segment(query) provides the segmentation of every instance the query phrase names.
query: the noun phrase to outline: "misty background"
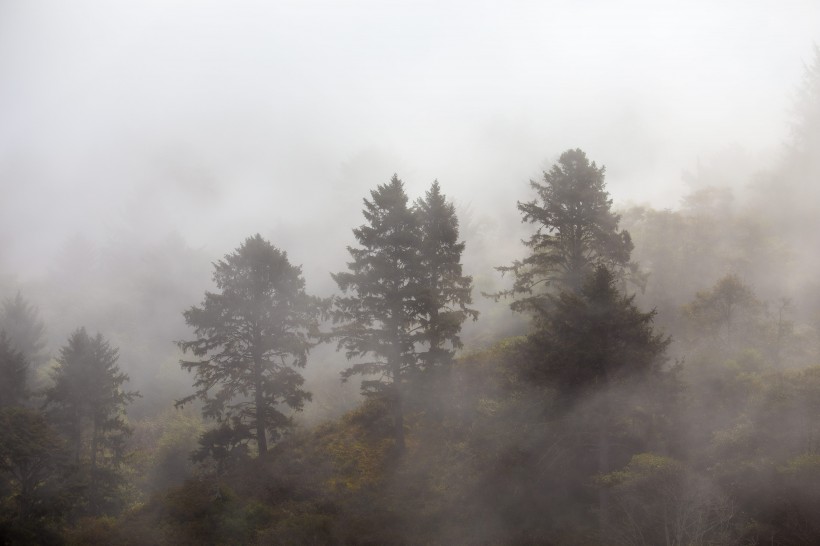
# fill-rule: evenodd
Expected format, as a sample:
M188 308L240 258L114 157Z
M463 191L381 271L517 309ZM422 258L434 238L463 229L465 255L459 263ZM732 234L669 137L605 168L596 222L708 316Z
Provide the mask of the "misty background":
M820 6L814 1L708 2L412 2L0 2L0 294L8 298L19 290L39 309L54 349L80 324L104 333L122 352L122 366L142 388L141 371L182 378L172 341L189 336L180 312L197 303L210 286L211 265L257 231L302 265L309 292L327 297L336 289L328 273L344 269L353 228L361 224L361 199L396 172L414 199L436 178L459 209L466 273L475 277L477 303L494 340L506 333L491 317L500 313L512 331L525 321L478 295L506 283L493 268L522 255L519 241L530 229L520 223L514 202L531 198L529 184L568 147L580 147L607 170L607 187L619 211L636 204L676 209L697 184L697 173L708 172L742 195L757 174L778 163L788 140L795 95L820 30ZM326 346L307 368L307 377L329 368L335 390L342 359ZM486 334L479 325L467 325L466 345L481 346ZM167 399L179 385L162 381Z

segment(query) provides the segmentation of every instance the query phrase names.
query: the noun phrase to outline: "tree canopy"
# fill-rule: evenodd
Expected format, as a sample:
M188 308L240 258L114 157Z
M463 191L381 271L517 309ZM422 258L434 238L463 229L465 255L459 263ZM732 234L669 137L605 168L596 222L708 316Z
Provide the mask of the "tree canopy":
M478 313L467 306L471 303L472 278L462 274L461 257L465 245L458 240L458 223L454 207L441 192L439 184L434 182L424 198L411 207L401 179L395 174L388 184L379 185L364 202L363 213L367 223L352 231L360 247L347 247L352 259L348 264L349 271L331 275L345 295L335 298L333 335L348 357L362 359L343 372L343 380L358 374L378 378L362 380L364 393L384 395L391 400L397 445L400 451L404 446L403 417L403 384L448 365L455 349L462 345L458 334L466 317L476 317Z
M281 251L257 234L248 238L234 251L215 264L213 278L219 293L206 292L202 305L192 307L183 313L187 324L194 328L195 340L178 342L184 352L191 352L198 360L181 360L181 367L195 373L195 393L178 401L178 406L198 398L204 402L203 415L224 424L234 423L235 428L247 431L246 440L255 439L260 456L268 450L268 438L277 439L283 431L291 426L291 418L282 411L282 405L299 411L311 395L302 388L304 380L298 370L306 365L309 349L315 344L312 337L318 330L319 301L307 295L300 267L291 265L285 252Z
M618 229L620 216L611 211L612 201L605 189L604 175L606 169L589 160L581 149L571 149L564 152L550 170L543 173L543 182L529 181L537 195L535 200L517 204L523 221L537 225L536 232L524 243L531 254L509 266L497 268L503 272L512 272L515 277L513 288L496 296L522 296L511 305L517 311L533 311L547 303L546 293L549 288L567 289L580 294L585 279L599 266L603 265L616 273L628 267L633 246L629 233Z
M118 503L116 491L118 479L116 472L124 454L126 437L132 432L125 419L125 406L140 394L122 389L129 378L118 366L118 349L112 347L101 334L91 337L84 328L79 328L70 336L66 345L62 347L52 374L53 385L45 392L45 403L52 422L65 438L81 479L87 482L87 491L83 498L89 512L96 514L110 509Z

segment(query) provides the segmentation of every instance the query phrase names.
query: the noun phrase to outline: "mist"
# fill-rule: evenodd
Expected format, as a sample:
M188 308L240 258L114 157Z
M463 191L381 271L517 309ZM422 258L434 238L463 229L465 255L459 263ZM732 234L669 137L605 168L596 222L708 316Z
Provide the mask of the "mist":
M748 543L770 531L784 545L817 531L801 519L816 499L789 481L805 470L794 461L814 453L811 397L800 389L812 383L820 353L817 240L818 52L820 5L815 1L705 2L412 2L0 1L0 328L27 361L26 400L0 406L46 408L69 346L81 327L111 343L128 389L141 393L122 411L126 449L106 452L127 469L113 504L67 515L59 509L10 508L17 480L0 481L0 531L22 544L46 540L80 543L96 535L121 539L153 514L173 513L196 498L228 498L247 519L258 502L263 524L246 524L236 543L628 544L635 532L608 521L651 505L634 480L661 466L680 497L715 527L687 536L691 543ZM530 181L539 181L570 150L581 150L605 172L605 190L635 248L629 250L637 282L622 286L636 312L650 313L654 332L667 341L646 374L566 402L560 381L530 376L532 362L547 362L539 332L547 318L514 309L516 270L498 271L526 257L534 227L516 206L536 198ZM396 174L413 208L437 180L458 221L459 258L479 320L461 318L452 347L452 372L406 397L407 452L392 445L391 397L367 393L367 375L340 382L340 372L369 359L366 352L348 360L338 322L341 284L330 275L348 271L365 207ZM194 375L180 368L184 344L195 336L189 312L216 290L215 267L257 234L282 252L304 278L306 293L324 300L317 337L299 374L312 397L301 406L276 405L293 428L271 435L270 457L253 440L235 445L230 458L198 457L215 426L203 398L176 410L173 404L192 395ZM776 435L766 405L787 390L781 451L738 447L744 434ZM785 481L733 488L726 464L746 471L763 460ZM794 503L797 524L782 524L749 498L776 492ZM724 323L711 310L729 284L744 294L739 311ZM140 543L204 540L185 527L193 517ZM34 488L52 491L71 481L55 470ZM21 323L40 333L24 347ZM228 523L211 540L232 543ZM117 519L106 531L92 522L105 515ZM645 513L641 530L657 524ZM613 400L624 407L608 416Z

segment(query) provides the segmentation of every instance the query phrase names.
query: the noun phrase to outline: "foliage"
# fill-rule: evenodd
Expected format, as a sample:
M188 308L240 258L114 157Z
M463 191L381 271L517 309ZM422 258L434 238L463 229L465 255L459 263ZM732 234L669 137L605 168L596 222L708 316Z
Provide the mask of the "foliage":
M0 474L4 479L10 498L14 499L16 518L21 521L38 521L50 510L49 504L53 501L49 498L50 490L54 489L60 471L64 464L64 447L62 441L46 420L43 414L35 410L23 408L5 408L0 411Z
M453 205L447 202L436 181L428 193L411 209L401 181L395 174L389 184L381 185L371 192L371 200L365 199L363 214L368 223L352 231L360 246L347 248L353 260L348 263L349 271L334 274L333 278L345 295L335 298L333 336L349 358L365 359L352 365L341 374L345 381L353 375L378 376L361 382L365 394L377 395L388 401L392 413L397 451L404 451L404 383L430 381L440 376L434 372L448 369L455 349L462 347L458 333L467 317L477 318L477 312L470 309L472 278L463 275L460 260L465 244L458 242L458 223Z
M631 376L653 374L660 371L669 339L653 331L652 324L655 312L643 313L633 303L634 297L624 295L617 289L615 274L600 265L587 281L580 293L564 292L557 296L550 296L551 306L536 315L535 330L529 337L532 354L529 373L531 380L543 384L554 384L565 394L576 395Z
M45 326L39 315L38 309L28 301L18 292L15 297L4 300L0 314L0 331L5 331L11 346L21 353L28 362L36 368L41 366L49 359L46 353Z
M600 487L611 488L615 501L617 517L610 538L612 544L645 545L663 544L681 546L693 544L721 544L729 542L737 510L731 500L705 478L688 469L679 461L653 453L641 453L632 457L629 463L621 470L599 477Z
M28 363L22 353L12 347L4 332L0 330L0 408L19 405L23 403L27 396L26 390Z
M233 432L242 434L243 440L255 439L258 451L263 456L267 451L268 436L275 441L292 424L290 418L279 409L284 405L299 411L311 395L301 388L304 380L298 370L306 365L308 352L317 329L318 301L306 294L300 267L291 265L286 253L276 248L257 234L249 238L237 249L214 265L214 281L220 293L207 292L201 307L193 307L184 313L187 324L195 329L196 340L178 342L183 351L190 352L201 360L181 360L183 369L195 372L195 393L177 402L178 406L195 399L204 400L203 415L222 424L231 423Z
M118 352L99 334L91 338L83 327L70 336L67 344L62 348L52 375L54 384L45 392L45 403L50 419L65 438L75 466L71 479L76 486L85 490L78 508L96 514L112 510L118 504L119 468L123 458L126 438L131 430L125 419L125 406L140 394L122 389L129 377L118 369Z
M749 332L737 332L739 324L749 326L754 325L753 320L761 314L762 306L750 288L743 283L737 275L731 274L720 279L711 290L698 292L692 302L686 306L685 311L693 326L701 332L706 332L715 338L725 333L725 342L733 343L734 337L741 333L749 334Z
M418 340L427 346L427 352L421 355L421 371L437 367L446 367L451 363L454 351L446 349L444 345L448 341L455 350L463 346L458 334L462 324L467 318L478 319L478 312L468 307L472 302L472 278L462 274L461 256L466 244L459 241L459 227L454 205L446 200L436 180L423 199L417 199L415 210L421 233L418 245L420 272L420 294L418 298L421 307Z
M512 272L516 278L513 287L496 296L524 296L512 304L513 310L538 312L546 303L546 288L556 287L579 293L586 278L599 266L605 266L616 272L632 267L629 261L633 245L628 232L618 230L620 216L611 211L612 201L605 189L604 168L590 162L582 149L566 150L551 169L543 173L543 183L529 181L538 195L537 199L524 203L518 202L518 208L522 214L522 221L537 224L537 231L524 243L531 252L528 256L510 266L497 268L503 272Z

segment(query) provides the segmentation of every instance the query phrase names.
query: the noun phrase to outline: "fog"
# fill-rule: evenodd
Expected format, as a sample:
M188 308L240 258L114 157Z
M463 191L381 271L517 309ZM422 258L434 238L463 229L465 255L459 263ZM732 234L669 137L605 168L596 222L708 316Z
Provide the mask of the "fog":
M0 1L0 331L42 333L43 347L18 348L30 360L26 407L43 409L67 340L82 326L118 347L119 364L142 397L129 403L127 455L117 505L36 513L14 503L17 482L0 472L0 532L40 538L50 529L71 543L118 541L135 533L130 543L347 543L652 544L662 527L652 509L662 505L690 523L671 544L751 544L770 533L772 544L800 544L799 536L820 536L811 516L820 506L816 436L820 310L817 249L820 124L820 3L810 0L738 2L560 1L551 2L373 1ZM351 364L333 342L314 346L302 374L314 399L288 413L298 425L280 439L273 424L268 458L250 437L197 467L188 458L214 422L199 417L201 404L174 411L174 402L193 393L193 375L181 370L178 342L194 339L192 324L182 316L213 289L214 264L257 232L302 268L308 294L338 300L340 288L330 275L347 270L365 198L396 173L412 203L437 181L458 216L464 274L472 277L472 304L481 318L463 323L463 343L445 378L397 393L400 414L404 395L408 452L393 447L394 398L360 395L358 375L343 385L338 374ZM528 255L524 242L538 227L523 222L516 204L536 198L529 180L541 180L564 152L577 148L606 170L605 188L634 244L635 277L618 305L650 315L645 375L578 392L534 369L586 351L589 342L539 339L550 319L509 310L512 299L486 297L511 288L516 273L496 270ZM199 537L194 499L220 503L220 529ZM72 481L54 469L36 488L58 490ZM0 388L0 433L7 436L6 405ZM149 518L185 512L174 525ZM616 519L635 516L631 529Z
M252 231L295 241L287 249L315 284L342 263L320 263L302 248L300 234L326 241L328 253L345 245L367 191L397 172L415 196L437 177L449 196L481 217L513 219L511 204L527 196L527 182L567 147L580 147L608 169L608 187L617 204L649 202L658 207L676 207L682 194L680 174L700 157L726 146L739 146L758 162L773 155L788 133L789 102L818 32L820 9L815 2L696 3L618 2L548 3L398 2L237 2L3 2L0 6L0 175L2 185L3 259L21 274L41 272L63 239L77 233L101 243L119 229L148 238L179 232L190 244L218 257Z

